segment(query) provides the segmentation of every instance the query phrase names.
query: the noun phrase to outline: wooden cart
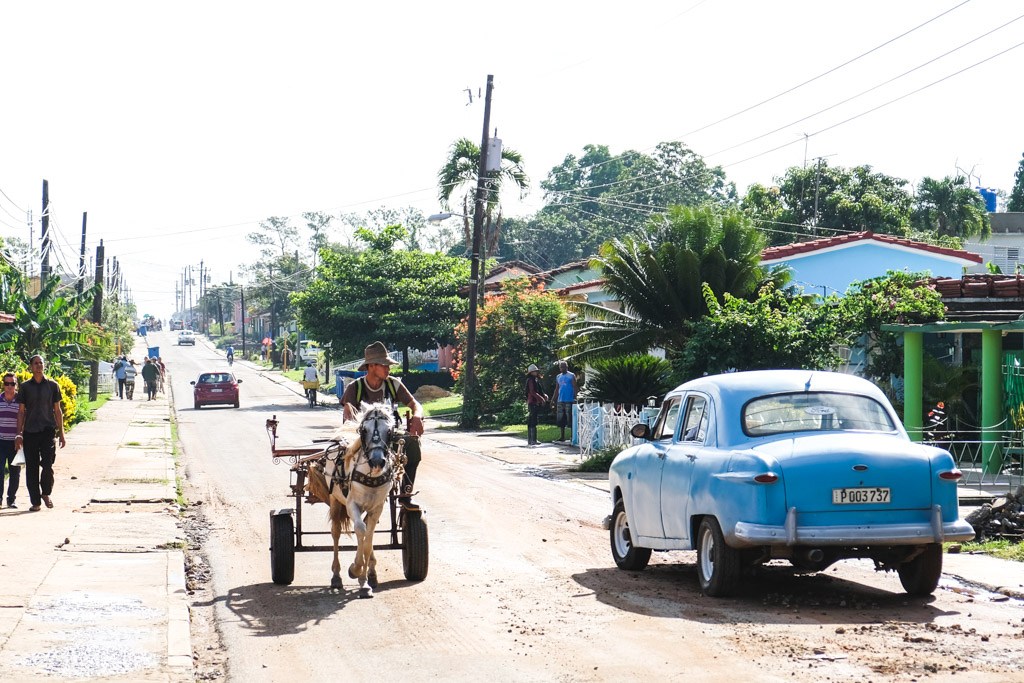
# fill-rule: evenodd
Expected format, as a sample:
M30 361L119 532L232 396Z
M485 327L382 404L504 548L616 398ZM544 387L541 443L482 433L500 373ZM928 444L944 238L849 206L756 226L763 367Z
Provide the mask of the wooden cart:
M276 447L278 421L275 414L266 424L274 464L284 461L290 465L290 494L294 499L294 507L270 510L270 534L271 574L274 584L289 585L294 579L295 553L300 552L333 551L333 546L306 542L305 538L315 536L330 536L330 531L304 531L302 527L302 502L313 504L320 501L309 496L305 489L311 464L335 455L346 445L337 441L327 441L325 445L280 449ZM385 542L374 544L374 550L402 550L403 575L409 581L422 581L427 577L429 556L428 532L423 509L407 509L398 502L400 482L396 480L392 485L387 505L391 521L390 528L382 528L380 522L375 533L385 536ZM339 550L355 551L355 545L348 544L339 546Z

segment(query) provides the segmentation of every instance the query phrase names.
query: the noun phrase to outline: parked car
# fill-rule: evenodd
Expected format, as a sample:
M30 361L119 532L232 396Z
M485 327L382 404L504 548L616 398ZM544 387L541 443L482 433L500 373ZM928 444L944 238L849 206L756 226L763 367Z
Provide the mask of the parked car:
M183 330L178 333L177 345L195 345L195 336L193 330Z
M871 558L879 570L895 570L906 592L919 595L933 593L942 572L942 541L963 541L975 537L971 525L959 519L957 482L961 475L948 451L911 442L886 396L869 381L845 374L791 370L768 370L703 377L679 386L667 395L654 425L636 424L631 433L644 442L623 451L612 461L609 477L613 515L605 519L614 560L619 568L638 571L646 566L653 550L697 549L697 576L704 594L723 597L736 591L742 575L771 559L785 559L801 570L821 571L840 559Z
M232 405L238 409L240 396L239 385L243 382L228 372L211 372L201 374L197 380L189 383L194 387L194 409L199 410L203 405L226 404Z

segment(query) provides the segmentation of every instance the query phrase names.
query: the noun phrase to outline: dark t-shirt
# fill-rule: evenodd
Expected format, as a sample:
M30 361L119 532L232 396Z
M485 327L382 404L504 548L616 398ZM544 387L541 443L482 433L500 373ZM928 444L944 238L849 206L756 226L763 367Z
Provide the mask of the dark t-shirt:
M26 411L23 431L27 433L38 433L51 429L57 430L56 422L53 409L53 405L62 401L62 392L57 382L45 377L42 382L36 382L33 377L25 381L19 386L18 401L24 405Z

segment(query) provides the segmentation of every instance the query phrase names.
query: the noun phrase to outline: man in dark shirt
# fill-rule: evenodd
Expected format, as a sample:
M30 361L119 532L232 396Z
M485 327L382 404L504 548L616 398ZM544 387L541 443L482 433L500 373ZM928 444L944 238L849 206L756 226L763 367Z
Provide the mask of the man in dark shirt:
M18 393L19 409L16 448L23 445L25 453L25 477L31 503L30 511L39 511L41 502L49 508L54 507L50 497L54 483L53 466L56 455L55 438L59 440L60 448L66 447L61 405L62 393L57 382L44 376L45 362L41 355L35 355L30 360L31 378L22 383Z

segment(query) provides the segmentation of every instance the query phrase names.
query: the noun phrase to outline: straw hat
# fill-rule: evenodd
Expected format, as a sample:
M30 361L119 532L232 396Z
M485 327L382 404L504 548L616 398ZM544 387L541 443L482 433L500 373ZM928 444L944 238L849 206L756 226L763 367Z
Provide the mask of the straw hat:
M364 348L364 361L357 369L357 371L365 371L368 365L374 364L390 366L399 364L389 357L387 350L383 342L377 341Z
M531 363L528 367L526 371L528 373L532 372L539 371L538 365Z

